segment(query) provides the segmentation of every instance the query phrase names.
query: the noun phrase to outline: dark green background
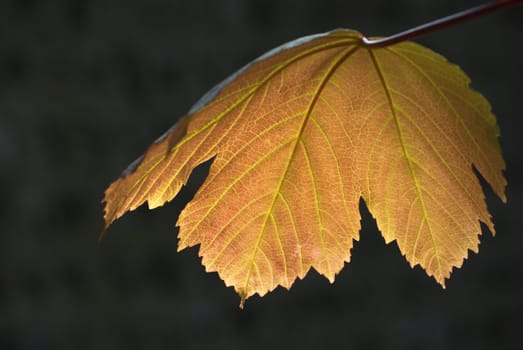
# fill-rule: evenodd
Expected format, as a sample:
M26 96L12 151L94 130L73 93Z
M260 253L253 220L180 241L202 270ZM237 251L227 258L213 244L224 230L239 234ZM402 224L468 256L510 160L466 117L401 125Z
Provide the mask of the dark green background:
M244 312L238 309L239 298L214 275L205 273L194 247L177 255L175 221L195 184L176 201L150 213L143 208L115 223L101 246L96 239L102 228L102 195L106 186L157 137L175 122L204 92L233 71L270 48L300 36L341 27L355 28L368 35L390 34L479 3L475 1L352 1L344 0L290 1L275 0L163 1L74 1L1 0L0 4L0 280L0 349L148 349L174 348L271 349L289 347L296 349L513 349L521 340L523 309L522 215L523 85L523 6L515 7L418 40L460 65L472 78L472 85L490 100L499 121L509 183L506 206L486 190L498 235L482 235L479 255L472 254L462 269L456 271L444 291L418 268L411 269L394 244L386 246L365 209L361 241L354 246L352 262L343 269L333 286L313 271L288 292L280 288L263 298L249 298Z

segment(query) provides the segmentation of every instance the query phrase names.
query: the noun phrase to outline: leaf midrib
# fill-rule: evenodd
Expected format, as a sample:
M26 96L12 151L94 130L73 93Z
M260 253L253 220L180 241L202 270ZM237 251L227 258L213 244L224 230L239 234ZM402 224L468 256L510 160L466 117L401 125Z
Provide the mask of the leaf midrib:
M359 46L355 45L354 46L350 46L339 54L322 78L319 85L314 93L305 113L303 123L298 131L294 145L291 151L283 174L281 177L268 210L254 246L252 258L249 261L254 262L257 253L260 247L260 244L266 229L269 217L271 216L278 197L281 192L284 182L287 177L291 165L293 160L294 159L304 131L309 121L312 112L322 92L330 78L336 71L340 65L354 53L358 50ZM254 264L251 263L245 279L243 290L247 293L250 278ZM317 203L317 192L315 188L317 215L320 221L320 227L321 225L321 217ZM323 247L322 248L325 252L325 246L323 236L321 238ZM321 230L321 226L320 229L320 235L322 235Z

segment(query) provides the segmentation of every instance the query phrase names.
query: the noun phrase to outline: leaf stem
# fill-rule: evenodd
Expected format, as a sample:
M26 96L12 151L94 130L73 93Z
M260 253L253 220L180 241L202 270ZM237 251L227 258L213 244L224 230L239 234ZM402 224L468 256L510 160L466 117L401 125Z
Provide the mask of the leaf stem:
M490 13L508 6L523 3L523 0L498 0L471 8L418 26L390 36L374 40L363 37L362 40L362 46L369 48L385 47L399 42L412 39L434 31L467 21L473 18L481 16Z

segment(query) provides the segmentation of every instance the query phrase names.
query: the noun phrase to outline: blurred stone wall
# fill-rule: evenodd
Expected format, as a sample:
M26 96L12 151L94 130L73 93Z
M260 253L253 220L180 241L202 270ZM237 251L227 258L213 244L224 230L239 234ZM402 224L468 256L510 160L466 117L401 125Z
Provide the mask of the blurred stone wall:
M202 94L233 71L270 48L300 36L341 27L357 29L368 35L387 35L479 3L475 1L439 1L258 0L252 1L104 0L4 0L0 2L0 222L0 349L129 349L158 348L271 349L287 347L306 349L509 349L520 339L523 309L522 214L523 203L522 164L522 66L523 6L515 7L418 40L459 64L472 78L472 85L489 99L499 120L509 183L507 206L486 190L498 233L496 239L484 234L479 255L472 254L462 269L455 271L445 292L418 268L412 270L393 244L386 246L365 208L361 241L354 246L352 259L332 285L312 271L305 280L296 282L290 293L280 288L264 298L252 297L243 312L238 309L239 298L214 275L205 273L195 248L176 254L176 217L201 180L201 174L175 201L150 213L142 208L115 223L100 246L96 240L102 228L102 193L109 183L157 137L175 122Z

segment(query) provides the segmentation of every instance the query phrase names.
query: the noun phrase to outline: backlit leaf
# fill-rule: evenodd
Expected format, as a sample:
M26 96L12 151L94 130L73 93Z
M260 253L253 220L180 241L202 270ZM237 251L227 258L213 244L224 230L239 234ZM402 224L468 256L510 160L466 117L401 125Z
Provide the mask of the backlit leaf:
M457 66L450 64L441 56L415 43L405 42L383 48L369 49L361 44L362 34L349 30L338 30L296 40L271 51L248 65L211 90L172 128L159 139L105 191L105 227L125 213L147 202L151 209L160 206L175 196L196 166L214 157L208 178L179 217L179 250L200 244L199 253L207 271L217 271L227 286L233 286L243 300L256 293L262 295L280 285L289 288L297 277L302 279L312 267L331 281L349 259L353 241L359 239L360 219L358 204L362 196L387 242L395 241L412 266L419 265L443 286L454 267L460 267L469 250L477 252L482 221L493 234L494 229L474 167L503 200L506 182L503 176L504 163L498 143L498 128L488 102L481 95L469 88L469 79Z

